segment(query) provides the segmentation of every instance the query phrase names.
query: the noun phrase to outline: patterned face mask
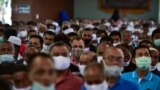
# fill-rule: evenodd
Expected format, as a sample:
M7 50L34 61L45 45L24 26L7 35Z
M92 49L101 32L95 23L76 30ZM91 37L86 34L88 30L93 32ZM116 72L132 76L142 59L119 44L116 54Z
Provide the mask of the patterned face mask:
M72 56L79 57L80 57L80 56L84 51L84 49L76 48L72 48Z

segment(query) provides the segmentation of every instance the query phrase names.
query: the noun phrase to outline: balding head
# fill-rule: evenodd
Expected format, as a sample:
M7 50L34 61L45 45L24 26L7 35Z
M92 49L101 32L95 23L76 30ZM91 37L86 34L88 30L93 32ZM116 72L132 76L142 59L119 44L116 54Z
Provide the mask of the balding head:
M123 60L124 60L124 56L123 52L120 48L114 47L110 47L106 49L103 55L104 60L105 64L110 65L115 65L122 66Z

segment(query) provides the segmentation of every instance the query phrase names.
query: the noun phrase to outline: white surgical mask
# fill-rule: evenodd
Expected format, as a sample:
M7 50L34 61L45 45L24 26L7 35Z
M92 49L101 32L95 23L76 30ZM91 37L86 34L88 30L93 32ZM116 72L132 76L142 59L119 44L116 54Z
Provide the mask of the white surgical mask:
M149 68L150 71L153 71L157 69L157 65L153 66L151 65Z
M89 85L86 83L85 84L86 90L108 90L108 85L106 81L102 82L101 84L97 84Z
M7 62L11 63L14 62L14 58L12 54L4 54L0 55L0 63Z
M55 65L55 69L58 70L65 70L69 68L71 61L69 57L60 56L57 56L53 57L53 58Z
M121 44L121 42L117 42L112 44L114 45L112 46L116 46L120 44Z
M117 77L122 74L120 73L122 72L124 68L116 65L112 66L109 66L104 63L105 75L109 77Z
M31 86L26 87L22 88L16 88L14 85L12 89L13 90L31 90Z
M24 31L20 31L17 36L20 38L28 36L27 35L27 31L26 30Z
M39 32L39 35L43 38L44 33Z
M36 82L34 82L32 86L32 90L55 90L55 86L53 84L49 86L44 86Z
M86 65L82 65L78 64L78 65L80 72L81 75L84 75L84 70L85 72Z
M102 59L103 61L103 56L97 56L98 63L101 63Z
M128 62L123 62L123 66L127 66L125 67L129 66L131 60L126 61Z

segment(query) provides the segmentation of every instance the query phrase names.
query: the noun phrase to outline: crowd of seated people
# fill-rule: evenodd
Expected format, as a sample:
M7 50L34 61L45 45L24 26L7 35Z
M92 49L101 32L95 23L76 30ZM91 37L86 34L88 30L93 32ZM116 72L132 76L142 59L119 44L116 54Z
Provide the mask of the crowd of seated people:
M101 20L99 19L76 19L60 22L49 20L46 22L37 22L31 21L25 22L21 21L13 22L12 25L6 24L0 24L0 90L160 90L160 29L157 23L154 19L143 20L139 19L108 19L106 18Z

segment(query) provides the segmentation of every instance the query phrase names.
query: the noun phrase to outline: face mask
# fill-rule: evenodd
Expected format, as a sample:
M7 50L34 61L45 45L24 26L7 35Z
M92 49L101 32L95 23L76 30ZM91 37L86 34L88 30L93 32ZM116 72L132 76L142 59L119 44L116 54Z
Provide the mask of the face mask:
M76 48L72 48L72 56L79 57L80 57L80 55L85 51L82 49Z
M136 65L138 69L140 69L144 70L148 69L151 64L151 59L152 58L143 56L135 59L136 61Z
M78 64L78 65L80 72L81 75L84 75L84 70L85 72L86 65L82 65Z
M86 82L85 84L86 90L107 90L108 88L108 86L106 82L105 81L100 84L98 84L88 85Z
M99 64L103 59L103 57L102 56L98 56L97 59Z
M4 55L0 55L0 63L6 62L10 63L14 62L14 60L13 55L9 54L2 54Z
M155 39L154 42L155 46L156 46L160 47L160 39Z
M53 85L48 86L44 86L38 83L34 82L32 88L32 90L55 90L55 86Z
M1 44L4 40L2 36L0 36L0 42Z
M131 60L126 61L128 62L123 62L123 66L127 67L128 66L129 66Z
M19 39L20 38L28 36L27 35L27 31L20 31L18 34Z
M55 63L55 69L58 70L65 70L69 68L70 64L71 61L69 57L60 56L57 56L53 57L53 59Z
M149 70L152 71L156 70L157 69L157 65L153 66L149 66Z
M14 85L12 89L13 90L31 90L31 86L30 86L23 88L16 88Z
M99 44L101 39L101 37L98 37L97 40L98 45Z
M120 42L116 42L118 43L113 43L113 46L116 46L122 43Z
M39 34L42 38L44 34L45 33L40 33L39 31Z
M110 66L104 64L105 74L106 76L111 77L118 77L120 75L124 68L122 67L116 66L118 65Z

